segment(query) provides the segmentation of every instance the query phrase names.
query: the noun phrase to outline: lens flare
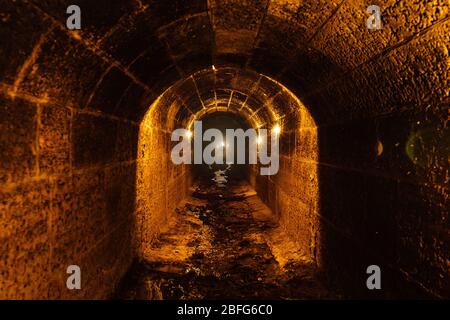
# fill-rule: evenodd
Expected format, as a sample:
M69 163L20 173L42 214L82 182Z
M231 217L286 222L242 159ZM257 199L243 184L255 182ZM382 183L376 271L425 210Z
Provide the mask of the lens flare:
M279 124L276 124L272 129L273 133L276 133L274 134L279 135L281 132L281 128Z

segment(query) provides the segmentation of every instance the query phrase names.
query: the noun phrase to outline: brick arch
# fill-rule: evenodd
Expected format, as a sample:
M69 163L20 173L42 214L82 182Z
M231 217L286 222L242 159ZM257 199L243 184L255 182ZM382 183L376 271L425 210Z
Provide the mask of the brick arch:
M307 106L318 127L321 235L318 259L331 278L351 293L364 294L366 290L353 278L369 262L376 261L386 266L388 277L397 289L405 282L438 297L449 297L448 241L445 235L448 228L448 157L444 151L448 146L448 78L449 8L445 0L415 2L400 0L378 3L383 9L383 31L367 31L364 25L368 1L345 0L341 1L237 0L197 1L80 1L83 14L83 29L77 33L65 29L66 9L71 1L9 0L1 7L5 17L0 23L0 57L0 126L1 130L0 203L2 229L0 298L35 298L45 296L52 298L104 298L110 295L134 256L133 243L137 147L140 123L150 104L175 83L198 71L231 68L213 81L223 82L235 72L263 74L284 85ZM77 263L85 270L86 287L75 293L65 291L65 266ZM210 81L200 82L194 77L184 83L186 90L208 96ZM286 167L307 177L308 172L287 162ZM272 101L288 106L282 96L275 96ZM185 103L191 105L196 95L187 97ZM11 264L24 272L19 275L11 269Z

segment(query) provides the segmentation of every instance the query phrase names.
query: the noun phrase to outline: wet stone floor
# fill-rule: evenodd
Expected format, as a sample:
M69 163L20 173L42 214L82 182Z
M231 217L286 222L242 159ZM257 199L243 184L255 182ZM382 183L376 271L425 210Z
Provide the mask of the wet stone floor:
M169 225L149 247L143 260L135 262L123 280L117 294L117 299L162 299L166 300L177 299L187 300L202 299L324 299L335 298L323 286L312 262L307 257L297 250L295 244L289 241L278 227L270 211L257 196L255 191L246 183L227 180L217 173L214 180L200 182L193 188L192 196L179 206Z

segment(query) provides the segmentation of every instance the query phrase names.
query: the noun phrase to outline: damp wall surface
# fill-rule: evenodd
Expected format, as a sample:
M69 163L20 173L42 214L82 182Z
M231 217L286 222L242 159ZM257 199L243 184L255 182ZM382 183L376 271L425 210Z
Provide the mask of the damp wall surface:
M234 1L78 1L83 13L82 31L68 31L65 26L66 9L73 1L2 0L0 12L0 239L0 298L108 298L135 256L155 235L165 217L161 214L179 200L189 177L185 167L173 168L168 161L169 133L174 127L185 127L202 108L223 108L270 127L283 116L281 165L278 177L254 177L258 191L278 216L281 224L327 275L329 281L350 296L415 296L417 291L433 297L450 297L448 170L449 135L448 122L449 98L449 6L447 1L434 0L415 2L398 0L380 1ZM174 84L181 103L174 103L172 121L155 116L154 128L146 132L141 131L142 120L152 104ZM267 78L281 84L299 99L315 122L315 130L304 129L299 115L291 116L289 102L279 102L279 107L261 108L279 92ZM369 264L381 265L385 289L374 294L367 292L365 270ZM365 27L367 5L379 4L383 12L383 31L368 31ZM82 268L82 291L66 290L66 267L75 263ZM161 153L144 177L137 168L144 158L154 158L153 151ZM139 138L149 142L143 155L138 154ZM158 192L147 182L151 176ZM312 198L311 187L319 193ZM270 112L278 109L277 118Z

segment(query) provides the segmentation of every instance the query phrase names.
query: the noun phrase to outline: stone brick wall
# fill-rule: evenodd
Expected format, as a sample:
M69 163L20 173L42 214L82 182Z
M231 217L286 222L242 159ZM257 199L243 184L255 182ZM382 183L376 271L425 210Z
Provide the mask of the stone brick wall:
M136 148L132 138L136 137L137 125L102 115L86 113L80 110L62 106L53 101L37 102L25 95L10 96L9 87L4 87L0 104L0 136L2 160L0 194L1 230L1 257L0 298L68 298L103 297L112 291L115 284L112 280L126 270L132 256L131 247L135 196ZM82 270L82 290L72 293L66 289L67 267L72 264L79 265Z
M449 28L449 1L272 0L262 1L223 0L119 1L79 1L83 11L82 31L65 30L66 9L72 0L4 0L0 10L0 218L0 298L104 298L110 294L142 242L147 244L159 227L162 209L175 203L174 186L188 181L186 168L172 168L163 152L145 176L154 178L161 193L153 193L146 179L139 180L139 165L156 152L169 151L168 134L173 127L185 127L205 109L236 112L253 125L273 125L275 109L283 117L282 164L279 177L257 181L261 192L292 236L323 268L329 279L350 295L365 296L365 269L370 263L382 266L386 296L403 290L407 284L434 297L450 297L448 192ZM302 103L315 121L314 131L301 124L301 112L291 113L289 102L273 98L279 93L277 83L290 90ZM66 263L82 266L84 289L72 294L64 289ZM177 93L162 103L150 129L142 131L142 120L150 105L170 87ZM369 31L365 26L367 5L378 4L382 10L383 31ZM156 215L134 214L136 208L147 208L153 202ZM318 205L312 205L309 189L318 184ZM137 155L139 135L148 142L142 155ZM138 185L149 192L140 193Z
M325 269L330 280L352 295L368 295L365 285L365 268L371 264L379 264L383 271L386 296L408 291L406 283L434 297L449 297L449 243L446 235L449 229L448 160L448 111L449 107L448 56L449 4L441 1L410 2L406 1L343 1L309 2L305 5L292 1L271 1L249 63L251 67L277 79L294 92L308 108L317 124L319 152L318 158L320 227L317 252L319 265ZM383 32L369 32L364 27L366 17L365 10L369 4L378 4L383 9Z
M80 44L52 18L23 1L11 2L2 3L1 45L0 123L0 299L56 299L105 298L112 294L117 282L127 269L133 257L134 213L136 193L136 156L139 125L134 119L112 115L109 111L114 109L119 101L115 100L122 89L133 85L136 81L123 70L119 70L112 59L108 59L86 43ZM81 269L82 290L69 291L66 287L68 265L79 265Z
M140 127L137 166L137 203L136 218L137 254L139 258L147 258L149 246L175 212L176 205L188 195L191 184L191 173L189 165L174 165L170 157L171 149L175 142L171 142L171 133L165 126L161 126L160 117L164 116L167 109L160 99L151 106Z
M305 256L314 260L317 254L316 250L319 234L318 222L320 196L319 192L318 171L317 167L318 159L318 139L316 125L309 112L293 94L285 88L281 88L281 91L266 102L267 108L279 109L281 105L288 107L292 112L285 112L277 122L281 127L281 132L279 137L280 151L280 161L278 174L266 176L260 174L261 165L256 165L251 167L250 183L254 186L262 200L270 207L277 218L280 226L291 239L295 241L302 250ZM272 129L275 124L269 124L268 129Z

